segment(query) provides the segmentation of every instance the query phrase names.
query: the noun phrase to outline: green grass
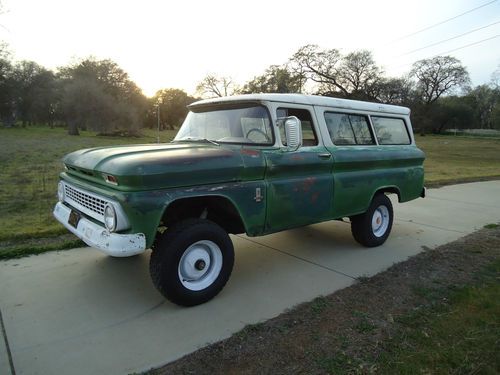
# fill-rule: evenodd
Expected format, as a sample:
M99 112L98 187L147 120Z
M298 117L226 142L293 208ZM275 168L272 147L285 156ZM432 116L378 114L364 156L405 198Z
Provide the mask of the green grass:
M65 129L58 128L52 129L40 126L24 128L0 128L0 241L31 238L57 236L68 232L52 218L52 210L55 203L58 175L62 169L62 157L69 152L89 147L156 142L156 131L143 130L144 137L138 138L96 136L94 133L82 131L80 136L68 136ZM417 136L417 143L426 153L426 184L432 184L500 176L500 140L456 137L450 136ZM170 141L176 133L172 131L161 132L161 142Z
M415 288L414 292L426 300L425 306L397 318L400 327L392 337L377 344L384 348L377 357L362 356L355 359L342 351L335 354L317 358L317 363L330 374L365 374L369 373L390 374L500 374L500 260L496 260L477 276L477 283L454 289L441 289ZM369 326L362 325L362 333L369 332ZM352 328L360 330L359 323ZM355 316L361 317L364 315L353 312Z
M494 178L500 178L500 139L490 139L447 136L432 136L434 135L421 136L415 135L417 146L423 150L426 154L425 169L425 178L427 186Z
M57 239L49 239L49 244L33 244L29 245L19 244L15 244L11 246L5 246L1 249L0 254L0 260L19 258L24 257L30 255L37 255L46 252L57 250L62 250L75 248L85 246L87 245L75 237L73 239L60 241Z
M156 141L156 132L144 130L145 136L140 138L108 137L101 137L89 132L82 132L80 136L68 136L65 130L58 128L52 129L45 127L13 128L5 128L1 127L0 133L0 241L38 237L56 236L67 232L52 216L52 209L57 200L56 196L58 176L62 169L61 159L65 154L79 149L98 146L117 145L131 143L150 143ZM161 132L161 141L167 141L174 137L174 132Z
M405 330L393 338L377 362L378 373L423 374L470 374L474 373L489 374L499 374L500 367L500 261L496 261L483 273L480 284L465 287L440 297L441 301L445 298L449 300L448 304L436 303L435 307L426 309L402 318ZM437 303L439 298L434 297Z
M485 224L484 228L489 229L495 229L499 227L500 225L500 224L491 223L486 225Z

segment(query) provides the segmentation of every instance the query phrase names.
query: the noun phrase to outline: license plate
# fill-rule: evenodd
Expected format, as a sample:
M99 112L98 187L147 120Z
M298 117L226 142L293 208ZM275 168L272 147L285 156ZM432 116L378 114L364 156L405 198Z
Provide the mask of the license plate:
M80 220L80 216L77 212L72 210L70 213L68 221L69 224L74 227L77 228L79 220Z

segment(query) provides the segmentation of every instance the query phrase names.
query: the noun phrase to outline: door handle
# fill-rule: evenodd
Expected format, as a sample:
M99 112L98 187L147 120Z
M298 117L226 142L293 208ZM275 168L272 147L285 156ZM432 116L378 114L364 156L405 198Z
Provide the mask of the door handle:
M329 153L320 153L319 152L318 157L323 159L327 159L331 158L332 155Z

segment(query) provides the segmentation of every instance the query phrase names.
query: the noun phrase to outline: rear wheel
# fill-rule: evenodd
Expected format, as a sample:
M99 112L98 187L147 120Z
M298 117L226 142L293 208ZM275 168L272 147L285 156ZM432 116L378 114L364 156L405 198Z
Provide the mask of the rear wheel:
M393 222L393 208L390 200L385 194L377 194L373 199L367 211L363 214L351 217L351 231L354 238L358 243L368 247L375 247L384 243L388 237L391 231Z
M167 299L179 305L188 306L198 305L209 300L219 293L229 279L234 263L234 248L228 235L220 226L206 219L188 219L174 225L158 237L154 245L150 260L150 274L154 285Z

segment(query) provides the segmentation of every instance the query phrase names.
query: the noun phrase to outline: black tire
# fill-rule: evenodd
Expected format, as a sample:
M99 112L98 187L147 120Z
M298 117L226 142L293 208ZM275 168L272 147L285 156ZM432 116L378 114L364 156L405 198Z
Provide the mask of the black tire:
M184 306L194 306L205 302L211 299L219 293L225 285L231 274L234 262L234 248L228 234L218 225L206 219L187 219L172 226L162 234L159 234L153 246L150 261L150 273L153 283L160 293L173 303ZM217 247L220 251L220 257L217 249L215 259L210 254L205 260L201 259L195 262L201 268L189 267L194 265L187 260L181 262L193 272L207 272L195 280L188 280L181 276L183 268L179 266L184 254L188 257L192 254L196 258L208 248L207 255ZM203 288L194 290L195 286Z
M351 217L351 231L354 238L357 242L367 247L374 247L382 245L387 239L391 231L393 222L393 208L390 199L384 194L377 194L373 199L367 211L363 214ZM374 215L376 215L375 220L381 219L381 224L379 228L374 228L372 223L374 219Z

